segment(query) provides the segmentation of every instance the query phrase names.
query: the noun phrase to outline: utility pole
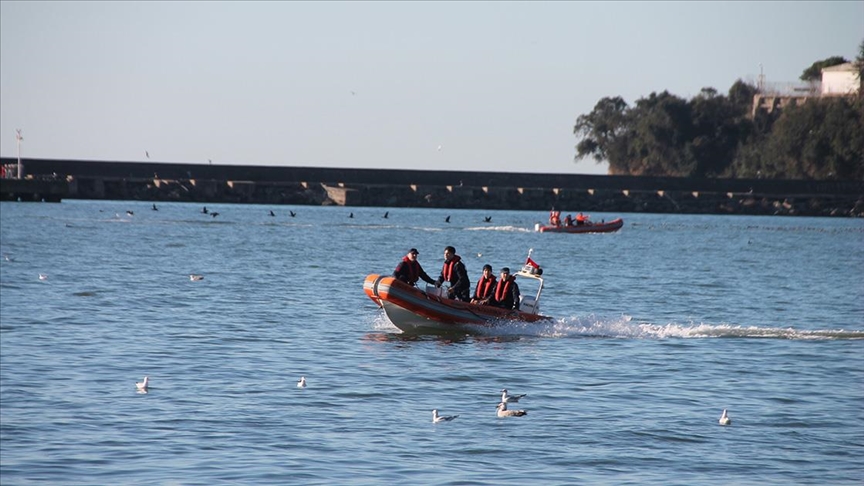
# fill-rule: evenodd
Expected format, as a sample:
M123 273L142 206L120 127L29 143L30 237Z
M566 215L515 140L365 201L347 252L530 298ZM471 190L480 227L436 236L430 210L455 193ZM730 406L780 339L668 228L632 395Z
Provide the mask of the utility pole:
M761 62L759 65L760 69L760 73L758 81L758 91L760 94L763 92L764 86L764 79L763 66Z
M19 180L23 178L22 170L21 155L21 142L23 138L21 134L21 129L16 129L17 154L17 177Z

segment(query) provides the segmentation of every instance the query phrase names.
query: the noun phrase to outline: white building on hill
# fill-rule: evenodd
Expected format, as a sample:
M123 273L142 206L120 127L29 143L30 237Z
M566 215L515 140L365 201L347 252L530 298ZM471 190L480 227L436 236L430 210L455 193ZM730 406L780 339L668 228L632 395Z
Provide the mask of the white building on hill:
M861 86L860 72L854 64L850 62L822 69L821 96L837 96L850 95L859 93Z

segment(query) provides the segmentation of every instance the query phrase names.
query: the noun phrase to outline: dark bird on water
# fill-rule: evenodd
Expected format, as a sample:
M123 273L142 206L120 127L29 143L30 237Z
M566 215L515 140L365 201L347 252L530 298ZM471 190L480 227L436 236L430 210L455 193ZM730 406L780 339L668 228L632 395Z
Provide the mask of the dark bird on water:
M158 209L155 204L155 202L152 206L152 210L157 211L158 211Z
M293 210L288 210L290 211L290 216L295 218L296 214Z
M274 213L272 210L271 210L270 209L269 214L271 217L276 215Z
M127 215L132 216L134 215L134 212L130 210L127 210L126 213Z
M385 219L387 219L389 215L389 210L387 213L386 211L383 217Z
M491 216L488 216L484 218L484 221L488 223L489 222L491 222Z
M214 219L216 217L221 213L216 212L212 212L211 215Z
M448 215L447 217L446 215L445 222L448 223L450 222L450 215Z
M201 213L206 214L208 214L208 210L207 209L205 205L201 211Z
M353 218L354 216L352 211L349 215L349 218Z

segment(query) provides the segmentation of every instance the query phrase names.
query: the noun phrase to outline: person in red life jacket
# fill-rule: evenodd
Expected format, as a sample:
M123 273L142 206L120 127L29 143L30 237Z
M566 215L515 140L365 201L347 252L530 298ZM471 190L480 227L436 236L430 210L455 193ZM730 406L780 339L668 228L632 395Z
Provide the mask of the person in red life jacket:
M426 283L434 284L435 282L422 268L421 264L417 260L419 253L416 248L411 248L407 254L403 257L401 262L397 266L393 274L397 279L410 285L414 286L421 277Z
M576 217L576 224L577 226L581 226L586 224L588 220L588 217L584 215L580 212Z
M492 266L487 264L483 268L483 273L477 284L471 303L485 305L489 304L494 294L494 290L497 283L496 277L494 276Z
M515 277L511 275L509 267L502 267L500 274L500 278L497 283L493 297L493 305L507 309L518 310L520 293L518 285L515 281Z
M447 293L449 298L456 299L463 301L470 301L470 281L464 264L453 246L447 246L444 251L444 255L445 261L443 265L441 274L436 281L436 286L440 287L445 281L450 283Z

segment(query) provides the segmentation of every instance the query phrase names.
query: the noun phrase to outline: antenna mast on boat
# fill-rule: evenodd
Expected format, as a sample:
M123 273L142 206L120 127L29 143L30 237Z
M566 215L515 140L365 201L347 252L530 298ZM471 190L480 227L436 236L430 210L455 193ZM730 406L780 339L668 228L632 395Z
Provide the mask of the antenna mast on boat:
M21 152L21 142L23 138L21 134L22 129L16 129L17 154L17 178L22 180L22 173Z

